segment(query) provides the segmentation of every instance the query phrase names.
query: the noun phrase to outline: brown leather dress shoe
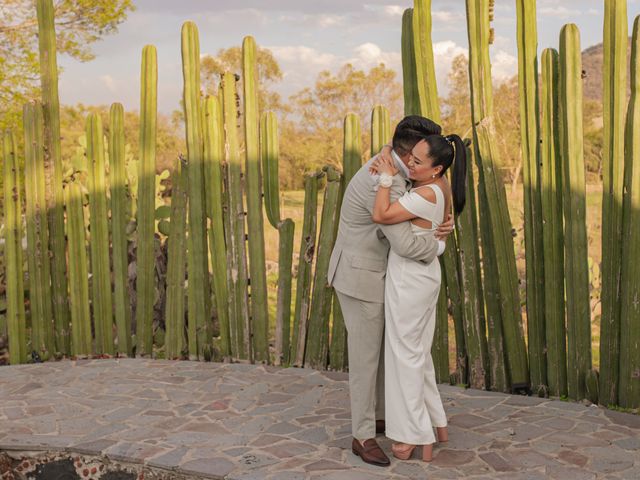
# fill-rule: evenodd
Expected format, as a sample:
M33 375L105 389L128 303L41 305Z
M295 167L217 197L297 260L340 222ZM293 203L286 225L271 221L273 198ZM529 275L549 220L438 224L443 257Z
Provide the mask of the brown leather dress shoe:
M386 430L386 423L384 419L380 420L376 420L376 434L384 434Z
M371 439L365 440L362 445L355 437L352 442L352 452L356 455L361 457L364 462L377 466L381 466L385 467L390 465L390 460L377 443L375 439Z

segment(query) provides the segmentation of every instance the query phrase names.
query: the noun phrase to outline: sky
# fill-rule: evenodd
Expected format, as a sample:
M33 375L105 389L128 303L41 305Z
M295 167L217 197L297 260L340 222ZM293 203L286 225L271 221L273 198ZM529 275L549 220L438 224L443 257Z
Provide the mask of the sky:
M182 77L180 47L180 29L184 21L193 20L199 28L201 54L215 54L220 49L241 45L244 35L253 35L259 46L270 48L281 67L285 78L274 87L285 99L305 87L312 87L319 72L326 69L335 72L348 61L358 68L368 69L382 62L399 73L397 78L401 81L401 20L404 9L414 6L411 0L134 0L136 8L120 26L118 33L107 36L91 47L97 58L84 64L66 56L60 56L58 64L64 69L60 79L60 97L63 104L107 105L113 102L122 102L126 110L139 110L141 49L147 44L156 45L158 53L158 110L166 115L178 108L182 90ZM604 0L537 0L538 45L540 51L547 47L557 48L560 29L566 23L576 23L581 31L582 49L602 42ZM441 95L448 91L447 76L452 58L461 53L466 54L468 48L464 0L432 0L433 29L432 33L438 89ZM515 0L495 0L495 41L491 48L493 78L504 79L517 73L516 17ZM629 34L635 17L640 14L640 0L628 0Z

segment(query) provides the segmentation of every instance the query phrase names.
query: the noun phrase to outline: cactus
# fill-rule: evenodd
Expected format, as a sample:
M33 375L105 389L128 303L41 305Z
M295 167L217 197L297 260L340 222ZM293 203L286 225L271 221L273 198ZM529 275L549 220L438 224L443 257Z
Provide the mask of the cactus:
M349 113L345 116L344 123L343 163L343 176L344 187L345 189L351 179L362 166L361 149L361 133L359 117L353 113Z
M312 265L315 253L318 181L322 174L318 172L305 176L305 182L304 219L301 240L297 279L295 310L291 346L290 360L295 367L304 365L305 346L306 342L310 301Z
M541 196L543 231L544 267L544 309L547 356L547 383L551 396L567 396L567 369L564 297L564 269L562 199L562 165L560 153L559 116L559 75L558 52L553 49L545 49L542 53L541 138Z
M344 318L337 295L334 290L333 297L332 324L331 341L329 351L330 358L329 362L332 370L338 370L343 371L348 368L348 359L347 332L344 322Z
M502 327L506 347L507 363L512 389L527 389L529 385L529 378L526 349L522 325L518 287L518 280L510 221L504 184L496 167L501 164L494 140L492 87L488 45L489 45L489 20L487 0L466 0L469 46L469 64L472 98L472 112L476 161L482 170L481 187L490 206L487 219L482 217L484 222L488 222L493 236L493 244L483 243L484 256L495 255L500 296Z
M56 52L56 39L54 19L54 6L52 0L37 0L36 5L37 12L42 101L44 125L43 135L44 141L44 153L45 191L47 209L49 244L51 267L51 280L53 308L56 329L56 350L64 354L69 353L69 331L70 315L67 292L66 261L65 256L58 253L66 251L64 232L63 191L62 181L63 177L60 138L60 125L58 83L58 72Z
M640 276L638 272L640 261L640 15L634 20L631 55L631 95L627 111L625 138L624 204L623 225L623 256L621 291L621 331L626 333L621 337L618 405L627 408L640 408L640 341L640 304L638 297L640 290Z
M413 36L413 9L409 8L404 11L402 19L402 30L401 45L403 76L404 110L404 115L418 114L420 110L419 96L417 84L417 78Z
M517 38L518 42L521 142L523 165L524 221L526 270L526 302L529 367L533 388L547 385L544 313L545 298L544 271L544 255L542 231L543 226L541 214L539 130L538 69L537 49L536 4L535 0L516 0L517 18Z
M165 321L166 325L165 352L166 359L180 358L186 342L184 332L185 264L186 221L188 174L188 166L181 155L176 160L172 175L171 209L168 254L166 300L166 308Z
M184 86L183 98L187 149L189 166L188 237L187 258L188 268L188 300L189 334L188 338L189 358L193 360L209 355L212 339L210 312L210 289L209 284L204 193L204 173L203 160L204 150L201 109L200 88L200 56L197 26L192 22L184 22L182 29L182 59Z
M72 352L73 356L90 355L92 350L91 317L90 318L89 299L88 274L86 254L85 227L82 188L78 180L73 180L65 186L65 200L67 215L67 221L66 225L69 251L73 253L69 256L69 281L70 291L69 296L71 311L71 324Z
M108 221L107 192L105 176L104 137L101 120L99 114L91 114L87 117L86 126L87 152L89 184L90 223L91 241L92 302L95 328L96 348L96 354L114 354L113 329L113 309L109 260L109 230Z
M416 87L418 96L419 110L414 112L430 118L437 123L440 123L440 113L435 72L433 49L431 37L432 24L431 15L431 0L414 0L414 6L412 18L413 50L415 57Z
M204 106L205 117L204 126L204 157L206 193L205 197L208 215L211 220L209 234L209 247L213 270L213 287L216 309L220 331L220 344L223 357L231 356L229 333L229 322L228 295L226 279L226 251L224 233L222 202L222 164L224 157L224 133L222 121L222 109L218 97L207 97Z
M146 45L143 50L142 56L141 75L140 140L138 168L138 185L137 189L138 203L136 208L137 220L137 282L136 289L137 293L136 310L136 356L148 357L153 354L152 320L155 296L154 285L154 235L155 189L156 139L157 125L157 55L155 47L151 45Z
M587 258L587 241L585 217L585 174L583 150L581 55L579 30L575 24L567 24L562 29L560 35L560 79L561 119L563 171L563 197L565 244L565 269L568 345L568 394L570 398L578 400L585 398L585 377L591 368L591 344L588 267Z
M236 79L234 73L224 72L222 86L224 121L226 136L226 147L228 169L226 191L227 198L225 199L227 216L225 232L227 243L228 260L227 277L229 288L231 350L235 357L246 359L252 357L250 339L248 295L247 262L245 248L245 216L243 203L241 177L241 165L237 134L236 85Z
M324 167L327 180L324 196L315 270L309 318L308 335L305 358L305 366L326 369L328 359L329 341L329 321L333 290L328 284L327 277L330 257L336 237L339 218L339 211L338 204L340 200L341 186L341 175L331 167Z
M279 154L277 118L273 112L265 112L262 117L260 130L261 138L261 153L263 172L263 186L265 194L265 207L268 219L272 226L278 229L279 235L278 272L278 293L276 311L275 342L275 361L276 365L289 364L290 342L292 271L292 264L294 233L295 223L290 219L280 220L280 203L278 166Z
M260 168L258 93L258 82L256 58L257 50L253 37L247 36L243 40L242 53L243 60L244 122L246 165L246 185L247 221L249 232L248 241L250 276L251 306L251 325L254 359L261 362L269 363L269 349L268 332L269 324L265 261L264 232L262 206L262 182Z
M432 358L434 366L437 383L444 383L448 381L450 374L449 370L448 317L448 302L445 289L441 287L437 302L436 319L436 323L431 351Z
M602 307L600 341L600 362L599 389L601 404L617 404L618 375L620 348L620 280L622 261L621 257L623 241L622 235L624 132L627 74L627 55L628 33L627 4L626 0L604 0L604 26L603 107L604 139L602 164L603 180L602 229L602 286L601 297Z
M9 360L11 364L26 363L28 347L26 341L26 317L24 305L24 287L22 241L23 236L22 227L22 211L19 178L20 180L19 168L16 158L15 136L9 132L5 132L3 137L4 195L4 221L5 233L4 260L6 272L7 326L9 341Z
M115 318L117 329L117 352L132 356L131 331L131 312L128 288L128 256L126 227L128 223L126 181L124 122L124 113L123 106L115 102L110 108L109 154L112 220L112 239L114 282L114 300Z
M371 154L372 156L378 153L386 143L390 141L391 137L391 133L389 112L387 108L381 105L376 105L372 111L371 124Z
M32 350L36 351L44 361L49 359L55 351L54 329L49 279L48 236L46 218L45 193L43 155L43 134L42 111L41 105L37 102L32 104L25 104L23 111L23 118L25 145L25 164L24 168L25 190L25 205L27 236L27 255L29 275L29 288L30 314L32 329Z

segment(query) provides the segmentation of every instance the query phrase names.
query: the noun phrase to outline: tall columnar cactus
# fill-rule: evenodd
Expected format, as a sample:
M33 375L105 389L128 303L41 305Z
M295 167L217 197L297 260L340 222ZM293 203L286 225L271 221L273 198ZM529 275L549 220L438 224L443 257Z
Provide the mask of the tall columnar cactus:
M186 230L186 222L188 174L188 165L180 155L175 162L172 177L171 209L168 254L165 321L166 325L165 350L165 358L170 359L179 358L185 346L184 324L185 274Z
M317 221L317 204L318 180L322 175L319 171L305 176L305 183L304 217L299 256L295 308L290 357L293 366L302 366L304 362L305 347L307 335L308 321L310 302L312 266L315 254Z
M228 294L226 278L226 251L224 235L222 188L222 164L224 160L224 134L221 103L217 97L207 97L204 106L205 117L204 124L204 149L205 197L208 215L211 220L209 234L209 246L213 272L213 288L218 321L220 330L220 346L223 357L231 356L229 333L229 323Z
M536 0L516 0L517 18L517 39L518 45L521 148L523 163L524 220L526 270L526 301L529 365L532 385L534 390L545 390L547 383L545 349L544 307L545 303L543 243L542 231L539 154L539 115Z
M341 187L341 174L331 167L325 167L327 182L325 189L324 196L315 270L311 302L305 361L305 365L314 368L326 369L328 360L329 340L329 319L333 294L333 290L328 284L327 277L330 257L336 237L339 218L339 210L338 205L340 201Z
M227 274L229 289L230 321L230 337L233 355L237 358L251 358L251 353L248 296L247 262L245 244L245 215L243 203L241 172L241 164L237 133L236 89L236 79L234 74L226 71L223 76L222 85L224 120L226 140L227 163L228 167L226 191L227 216L225 234L227 241L228 263Z
M61 153L58 84L58 72L56 52L56 41L53 0L37 0L38 33L44 130L44 163L49 241L51 268L51 280L53 299L53 312L55 317L57 350L64 354L69 352L69 332L68 327L70 319L67 290L66 263L65 256L57 253L65 251L64 223L62 177L63 177Z
M431 35L432 26L431 9L431 0L414 0L414 5L412 19L413 49L415 57L416 86L418 95L419 109L416 113L432 119L437 123L440 123L440 109L439 109L433 50Z
M114 280L114 310L117 329L117 352L132 356L131 327L131 311L128 284L128 254L126 229L128 222L126 180L124 121L124 110L122 104L114 103L110 108L109 153L111 198L112 241Z
M204 173L203 160L204 150L201 109L200 88L200 56L198 32L196 25L189 21L182 25L182 59L184 86L183 97L187 150L189 167L188 238L187 258L188 266L188 276L189 358L193 360L210 356L212 336L210 313L210 289L209 284L204 191Z
M343 164L343 176L344 187L345 189L351 179L362 166L361 149L361 130L359 117L353 113L349 113L345 116L344 123Z
M290 351L292 267L294 232L294 222L289 218L282 220L280 214L279 177L278 173L279 153L277 117L274 112L265 112L262 117L260 126L262 167L264 175L263 180L263 185L265 197L265 207L268 220L273 227L278 229L279 235L278 268L278 287L276 313L275 338L275 363L287 365L290 361L289 357Z
M489 0L466 0L469 44L469 65L472 102L472 113L476 159L482 171L481 185L489 205L488 218L483 218L483 222L489 222L493 237L493 245L483 244L483 255L495 255L497 275L499 287L502 324L512 389L528 388L529 384L528 364L522 324L518 286L518 280L510 221L504 184L497 168L501 163L494 139L492 86L489 53Z
M603 179L602 232L602 290L601 297L602 307L600 341L600 373L599 380L600 402L604 405L617 403L618 375L620 348L620 285L621 266L627 260L621 257L623 241L622 235L624 130L627 84L627 55L628 35L627 0L605 0L604 25L603 109L604 137L602 167Z
M559 65L558 52L553 49L545 49L542 53L541 135L541 198L543 231L544 265L544 305L542 309L545 319L547 374L547 383L551 396L567 396L567 372L564 283L564 250L562 195L562 159L560 154L559 81Z
M86 254L86 235L83 208L83 197L82 188L78 180L73 180L65 186L65 200L67 215L66 230L70 255L69 256L69 298L71 310L71 351L74 356L89 355L93 352L92 345L91 320L90 314L89 303L88 272Z
M445 289L441 289L437 300L436 323L431 351L432 358L435 370L436 380L439 383L448 383L450 379L449 364L448 322L448 301Z
M43 137L42 108L38 102L24 105L23 118L25 145L25 205L27 236L27 255L29 275L29 285L30 313L32 329L32 349L36 351L44 361L49 359L55 351L54 326L52 313L48 249L48 237L46 217L45 190L43 155Z
M152 324L155 295L154 282L154 268L155 264L154 247L155 183L157 116L157 54L154 46L148 44L142 51L140 110L140 127L138 181L137 230L137 264L136 338L136 356L148 357L153 354L153 339Z
M113 310L109 253L109 235L106 174L104 150L104 136L101 119L98 114L93 113L88 116L86 123L86 133L89 186L91 267L92 277L92 302L94 317L96 344L96 353L114 354L113 333Z
M623 218L623 257L621 291L621 331L625 333L621 337L620 352L619 389L618 402L620 406L628 408L640 408L640 334L640 274L637 269L640 264L640 15L634 20L631 55L631 97L628 104L625 135L624 211Z
M417 78L413 34L413 9L409 8L404 11L402 19L402 30L401 45L403 76L404 110L404 115L418 114L420 110L419 96L417 82Z
M268 331L269 323L265 260L264 231L262 205L262 183L260 167L259 128L257 59L257 49L254 38L248 35L243 41L242 52L243 56L244 124L246 164L246 188L249 262L250 272L251 310L252 336L254 355L254 359L269 364L269 352Z
M378 105L372 110L371 125L371 154L372 156L378 153L382 148L391 138L390 118L388 109L384 106Z
M9 361L13 364L23 363L27 362L26 323L26 317L24 305L24 288L22 242L23 233L22 228L22 215L19 166L16 160L14 135L8 131L3 134L4 208L5 243L4 250L5 256L4 260L6 271L7 321L7 327L9 342Z
M583 150L581 56L579 31L575 24L567 24L562 29L560 35L560 99L563 170L563 197L565 245L565 276L567 315L568 353L568 394L570 398L578 400L584 398L586 374L591 370L591 340L587 251L585 187L585 174Z
M338 370L342 371L348 368L347 332L344 322L344 318L337 295L334 290L333 297L331 341L329 351L329 362L331 370Z

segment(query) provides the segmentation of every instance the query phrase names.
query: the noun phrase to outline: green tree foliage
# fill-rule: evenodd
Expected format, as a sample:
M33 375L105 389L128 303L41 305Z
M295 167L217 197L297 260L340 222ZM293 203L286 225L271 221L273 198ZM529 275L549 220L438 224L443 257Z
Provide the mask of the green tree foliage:
M36 9L32 0L1 0L0 5L0 112L0 129L9 128L17 130L20 125L20 112L24 103L39 96L39 65ZM119 24L125 20L128 12L134 9L133 0L56 0L54 4L56 24L57 48L58 55L66 54L79 61L88 61L94 58L90 45L105 35L116 32Z

